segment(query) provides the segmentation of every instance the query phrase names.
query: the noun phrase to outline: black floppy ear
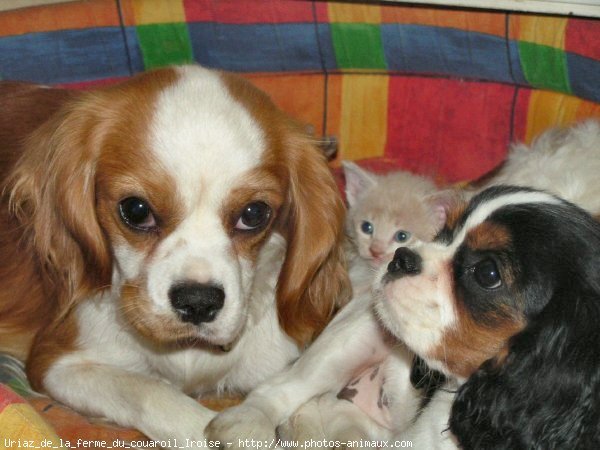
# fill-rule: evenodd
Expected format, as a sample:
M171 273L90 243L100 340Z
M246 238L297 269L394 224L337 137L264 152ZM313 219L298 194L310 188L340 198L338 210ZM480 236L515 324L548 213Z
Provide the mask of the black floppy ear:
M451 411L449 426L464 449L517 449L600 448L600 295L590 292L578 292L573 285L562 291L557 292L544 309L522 332L511 339L507 357L488 360L460 387Z

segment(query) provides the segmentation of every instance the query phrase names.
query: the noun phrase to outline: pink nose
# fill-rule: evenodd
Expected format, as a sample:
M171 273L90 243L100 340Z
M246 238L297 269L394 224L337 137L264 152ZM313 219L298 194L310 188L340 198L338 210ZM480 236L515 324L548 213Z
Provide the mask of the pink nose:
M383 254L383 252L378 249L375 249L371 247L369 249L370 253L374 258L378 258L382 256Z

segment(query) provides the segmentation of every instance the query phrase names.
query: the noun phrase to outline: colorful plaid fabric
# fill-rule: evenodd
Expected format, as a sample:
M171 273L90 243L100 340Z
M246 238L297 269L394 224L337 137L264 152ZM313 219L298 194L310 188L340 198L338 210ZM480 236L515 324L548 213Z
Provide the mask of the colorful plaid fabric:
M360 159L376 171L404 168L449 182L472 179L488 171L503 159L509 142L519 140L527 142L548 127L600 115L600 20L523 14L368 3L303 0L88 0L0 13L0 79L17 79L77 88L111 83L147 69L190 62L240 72L270 94L280 107L315 128L317 134L336 136L341 148L337 159ZM87 420L50 399L32 394L19 364L6 358L0 363L0 431L17 436L27 431L23 424L31 424L55 438L29 406L49 421L63 438L140 438L138 433ZM223 407L223 401L208 403L210 407Z
M27 380L23 363L6 354L0 354L0 449L31 448L30 442L39 448L56 448L61 445L72 448L81 447L78 443L79 439L104 441L109 446L118 439L124 442L146 440L145 436L136 430L121 428L104 420L85 417L46 396L33 392ZM208 396L200 401L204 406L218 411L237 404L242 400L239 396L224 397Z
M384 169L403 168L431 175L450 182L478 177L503 159L509 141L529 141L546 127L600 114L600 20L573 18L370 3L299 0L91 0L0 13L0 77L76 87L108 83L150 68L193 62L243 73L268 92L281 107L314 127L318 134L335 135L340 143L339 159L368 159L372 167Z
M35 411L31 404L27 403L22 396L18 394L39 396L32 393L28 386L22 364L14 358L0 354L0 449L18 448L31 445L48 448L57 448L62 444L53 430Z

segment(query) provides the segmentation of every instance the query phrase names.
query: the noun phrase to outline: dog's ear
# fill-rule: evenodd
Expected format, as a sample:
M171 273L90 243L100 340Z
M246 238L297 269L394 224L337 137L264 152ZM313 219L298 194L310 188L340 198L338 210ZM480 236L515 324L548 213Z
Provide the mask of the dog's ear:
M346 302L350 295L350 286L347 274L343 245L345 208L336 184L323 154L308 136L298 133L290 133L286 145L287 166L289 173L288 197L283 218L280 223L280 228L287 241L287 251L277 288L277 301L280 323L285 331L301 346L307 344L323 329L339 306Z
M596 448L600 443L600 307L600 296L594 292L577 292L575 280L572 285L556 293L541 313L520 333L511 339L506 354L487 361L459 389L450 416L450 428L464 449L479 448L493 449L498 448L524 449L535 448Z
M107 244L96 218L95 197L95 162L102 137L102 121L97 118L92 100L84 101L74 100L56 112L26 140L23 155L17 163L7 184L11 210L24 229L25 241L39 257L40 268L49 282L57 290L62 309L68 308L70 303L100 286L110 284L111 259Z

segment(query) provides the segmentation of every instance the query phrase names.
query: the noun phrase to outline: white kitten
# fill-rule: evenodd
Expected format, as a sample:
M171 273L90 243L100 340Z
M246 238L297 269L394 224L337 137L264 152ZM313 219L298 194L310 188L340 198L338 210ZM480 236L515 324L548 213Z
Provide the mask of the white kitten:
M402 246L410 247L421 242L430 242L446 221L445 207L450 198L448 191L440 191L432 181L424 177L401 171L394 172L384 175L378 175L360 168L357 164L350 162L342 162L346 181L346 196L349 207L347 219L347 231L361 258L366 261L374 268L390 261L396 249Z

